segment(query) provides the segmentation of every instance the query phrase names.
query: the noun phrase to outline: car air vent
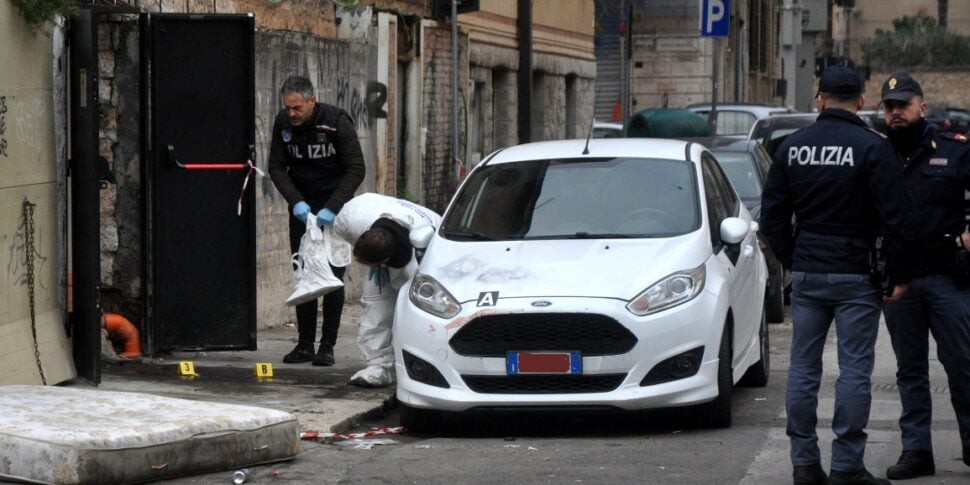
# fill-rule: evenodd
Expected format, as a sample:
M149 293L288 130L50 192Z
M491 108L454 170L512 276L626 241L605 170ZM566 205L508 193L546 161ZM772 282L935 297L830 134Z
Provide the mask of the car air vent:
M601 375L520 375L516 376L476 375L462 375L461 377L472 391L485 394L553 394L576 393L597 393L614 391L624 380L627 374L605 374Z
M637 339L630 331L614 319L600 314L574 313L533 313L529 314L505 314L481 316L464 325L449 341L451 348L460 355L482 357L505 357L508 351L580 351L582 356L593 356L616 355L627 353L636 345Z

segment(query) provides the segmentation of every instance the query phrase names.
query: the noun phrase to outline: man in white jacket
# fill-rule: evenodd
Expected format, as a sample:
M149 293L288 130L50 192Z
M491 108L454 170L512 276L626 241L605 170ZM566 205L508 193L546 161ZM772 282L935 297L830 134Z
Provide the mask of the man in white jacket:
M353 245L353 257L360 263L370 267L367 279L363 282L362 297L363 310L360 317L357 342L367 366L352 376L351 383L362 386L379 387L390 385L393 381L394 352L391 343L391 330L394 310L399 290L417 270L418 265L409 236L411 230L425 226L437 227L441 220L440 214L408 201L371 193L359 195L345 204L334 220L333 228L336 235Z

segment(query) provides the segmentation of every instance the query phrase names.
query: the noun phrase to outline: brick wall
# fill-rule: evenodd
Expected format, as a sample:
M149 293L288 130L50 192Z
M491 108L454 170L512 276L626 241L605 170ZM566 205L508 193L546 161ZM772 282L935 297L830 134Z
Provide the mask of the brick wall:
M424 205L440 213L445 209L457 186L458 170L452 160L452 55L450 25L433 22L425 22L423 40L423 59L424 63L422 116L424 133L423 171ZM459 47L460 56L459 65L465 67L465 73L459 73L459 86L468 86L467 62L464 58L467 50L467 36L461 36ZM459 120L463 119L463 115L467 100L467 94L463 90L459 94ZM460 138L459 154L464 154L464 146ZM463 125L459 125L459 133L464 133Z

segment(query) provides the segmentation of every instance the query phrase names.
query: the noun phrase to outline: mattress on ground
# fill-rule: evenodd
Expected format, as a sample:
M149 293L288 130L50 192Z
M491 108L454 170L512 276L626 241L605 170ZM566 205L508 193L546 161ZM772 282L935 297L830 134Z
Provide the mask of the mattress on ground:
M294 458L299 451L298 422L290 413L257 407L169 398L145 394L43 386L9 385L0 387L0 479L52 484L111 483L133 483L231 469Z

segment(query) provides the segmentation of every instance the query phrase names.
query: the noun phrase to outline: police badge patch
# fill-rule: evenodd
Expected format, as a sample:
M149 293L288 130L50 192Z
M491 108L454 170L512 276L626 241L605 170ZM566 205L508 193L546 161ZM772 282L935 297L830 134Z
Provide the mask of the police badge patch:
M317 136L317 142L320 143L327 143L328 139L327 135L324 133L318 133Z
M282 130L281 133L282 140L285 142L289 142L292 138L292 134L290 130Z
M946 158L931 158L928 163L932 166L947 166L948 164L948 159Z

